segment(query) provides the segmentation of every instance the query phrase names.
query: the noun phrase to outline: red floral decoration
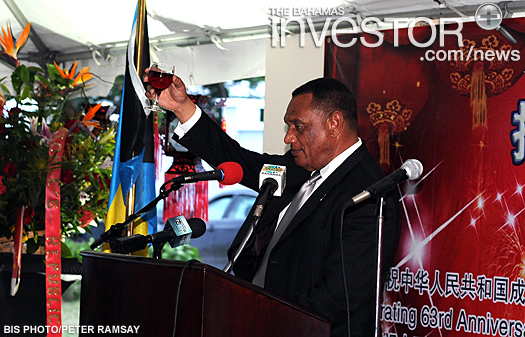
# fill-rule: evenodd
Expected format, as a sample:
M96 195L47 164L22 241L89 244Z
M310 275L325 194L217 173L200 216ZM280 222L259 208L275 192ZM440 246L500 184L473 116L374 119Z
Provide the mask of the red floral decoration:
M24 225L28 225L32 223L34 215L35 215L35 211L33 208L29 207L28 207L24 210L24 214L23 223Z
M74 178L73 172L70 170L62 170L61 173L61 182L65 183L63 184L68 184L72 182L73 182Z
M9 162L5 164L4 171L5 173L7 178L15 178L18 172L18 168L15 163Z
M89 225L94 219L94 215L93 212L90 211L83 208L82 207L79 211L81 225L79 226L84 227L85 227Z
M3 181L3 176L0 175L0 194L1 196L4 192L5 194L6 188L5 184L4 186L2 179Z

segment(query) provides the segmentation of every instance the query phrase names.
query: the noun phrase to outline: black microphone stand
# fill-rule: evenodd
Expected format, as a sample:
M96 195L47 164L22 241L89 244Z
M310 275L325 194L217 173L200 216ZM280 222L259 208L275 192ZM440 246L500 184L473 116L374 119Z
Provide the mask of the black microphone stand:
M162 250L166 243L172 239L175 234L173 228L167 224L165 224L164 230L160 233L164 234L161 238L160 240L157 240L152 243L153 251L153 258L158 259L162 259Z
M382 278L381 279L382 269L382 255L383 236L384 214L383 210L385 205L384 197L382 195L377 202L377 233L378 243L377 247L376 280L375 288L376 286L375 301L375 330L374 337L379 337L380 325L380 318ZM344 214L347 208L351 207L357 203L369 198L368 197L357 202L351 200L343 206L341 214L341 256L343 263L343 280L346 288L346 279L344 267L344 257L342 235L342 230ZM350 335L351 326L350 325L349 301L347 293L345 289L345 294L347 306L347 314L348 334Z
M229 274L232 270L234 265L237 261L242 252L247 244L250 240L251 239L255 229L256 228L260 218L254 215L252 219L251 223L248 229L248 232L241 243L239 247L232 257L233 258L228 261L228 264L224 267L223 271Z
M153 258L158 259L162 259L162 250L166 242L155 242L152 244L153 248Z
M169 189L167 191L165 188L166 183L160 188L160 192L158 196L138 211L130 215L125 221L121 223L117 223L113 225L105 232L100 235L99 239L95 240L89 247L93 250L97 248L102 244L106 242L109 242L111 246L115 240L122 236L122 233L125 227L132 223L136 220L141 216L147 213L155 208L157 203L161 200L167 197L171 192L179 189L183 184L182 182L173 182Z
M384 201L384 197L381 197L378 203L378 219L377 217L378 232L377 260L376 288L376 298L375 337L378 337L380 329L379 327L380 323L381 294L381 288L382 284L381 280L382 260L382 252L383 234L383 230L384 218L383 211L385 203Z
M230 273L242 252L243 252L245 247L252 237L259 221L266 206L270 198L278 187L276 181L271 179L267 184L263 183L261 187L261 192L257 198L254 203L256 206L254 211L253 211L251 223L249 227L246 235L238 248L223 270L225 273Z

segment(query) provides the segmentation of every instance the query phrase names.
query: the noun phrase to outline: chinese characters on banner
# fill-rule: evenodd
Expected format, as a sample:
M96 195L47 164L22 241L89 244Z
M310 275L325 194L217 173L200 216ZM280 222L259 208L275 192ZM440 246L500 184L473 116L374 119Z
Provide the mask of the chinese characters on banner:
M400 184L402 219L402 232L382 303L381 318L382 332L385 337L445 336L525 336L525 79L522 75L525 70L525 19L503 20L518 43L512 44L496 30L482 30L473 23L465 23L462 31L465 50L482 50L484 55L507 51L514 59L470 60L429 59L427 55L439 55L438 50L461 49L448 41L441 47L435 44L423 49L411 45L401 29L398 47L393 45L390 32L385 32L385 41L374 49L359 43L344 48L327 38L325 53L325 76L337 78L349 86L356 95L358 108L360 136L387 173L394 171L407 159L416 158L422 162L425 170L421 179ZM348 41L357 35L340 35L338 41ZM422 28L418 28L418 34L423 39L428 37Z

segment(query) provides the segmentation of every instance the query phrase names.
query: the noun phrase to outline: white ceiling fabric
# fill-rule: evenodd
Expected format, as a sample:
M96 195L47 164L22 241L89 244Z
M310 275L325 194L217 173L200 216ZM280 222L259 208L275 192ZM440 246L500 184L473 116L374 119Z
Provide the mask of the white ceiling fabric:
M207 84L233 79L264 75L265 69L266 40L269 36L271 20L279 17L272 9L304 9L335 8L344 9L345 15L354 18L358 15L369 17L408 17L423 16L427 17L456 16L454 8L472 17L476 7L488 1L484 0L322 0L275 0L257 1L235 0L201 0L197 2L188 1L146 0L148 15L148 31L152 50L163 61L175 63L178 73L194 84ZM26 22L32 22L30 37L19 53L19 58L24 64L54 60L62 62L68 67L74 58L84 65L90 65L93 72L108 82L124 70L124 50L128 40L137 2L132 0L1 0L0 5L0 25L4 27L8 21L15 37L19 36ZM506 17L511 17L518 12L525 13L525 1L494 1L504 8ZM12 71L0 63L0 77ZM106 90L103 84L101 89L91 90ZM316 17L320 20L327 17Z

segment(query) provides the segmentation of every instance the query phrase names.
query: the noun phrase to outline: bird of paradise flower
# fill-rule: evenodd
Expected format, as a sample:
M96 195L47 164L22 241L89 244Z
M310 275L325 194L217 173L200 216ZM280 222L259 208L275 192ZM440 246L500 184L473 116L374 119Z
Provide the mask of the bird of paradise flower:
M7 31L2 26L2 31L0 35L0 46L4 49L3 53L9 57L7 61L15 67L19 65L19 61L17 59L17 54L19 50L26 41L28 37L31 23L27 23L27 24L15 44L13 38L11 28L7 22Z
M75 61L70 70L66 69L62 69L55 61L54 64L59 73L63 78L68 79L73 81L72 84L74 87L83 85L93 77L93 74L89 72L89 66L80 69L79 73L75 76L76 69L78 65L78 61Z
M90 128L97 128L101 129L99 121L93 120L96 113L102 107L102 101L96 105L89 108L82 120L74 123L72 127L69 128L68 134L70 133L77 127L85 132L94 139L96 139L96 137L93 133Z
M98 111L102 105L102 101L96 105L89 108L88 111L81 122L87 127L101 128L98 121L94 120L92 120L95 115Z

